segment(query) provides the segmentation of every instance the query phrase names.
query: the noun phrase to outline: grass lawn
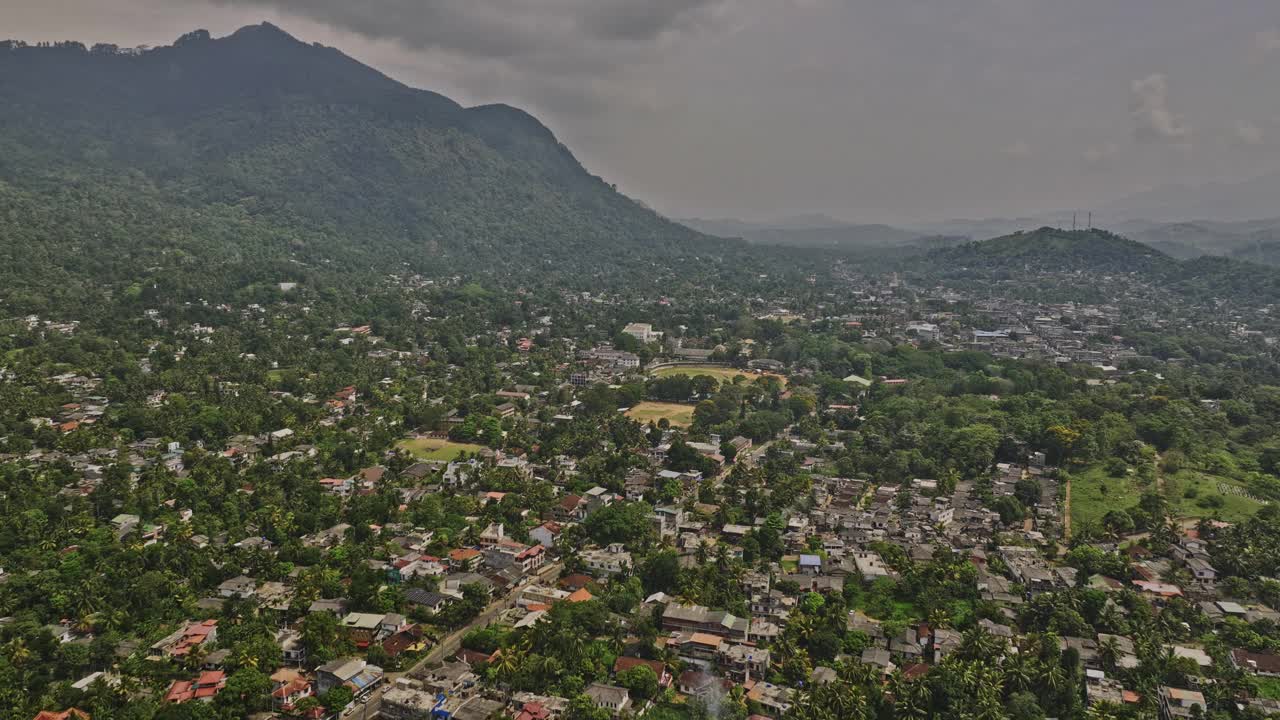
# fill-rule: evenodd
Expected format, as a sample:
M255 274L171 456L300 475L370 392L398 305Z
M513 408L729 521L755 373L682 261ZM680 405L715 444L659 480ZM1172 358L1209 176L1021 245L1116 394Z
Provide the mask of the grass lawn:
M654 371L651 375L655 377L665 377L678 375L695 376L711 376L721 383L731 383L734 377L742 377L749 382L753 382L763 375L744 371L735 368L710 365L690 365L664 368ZM777 378L784 387L787 383L785 376L769 373L764 373Z
M659 704L652 707L644 716L648 720L689 720L693 717L686 707L669 704Z
M398 447L406 450L419 459L427 460L450 461L454 460L460 452L475 453L484 448L480 445L465 443L459 443L443 439L421 437L402 441L398 443Z
M1142 491L1135 477L1127 476L1118 478L1110 476L1100 464L1072 473L1071 494L1071 513L1073 526L1086 522L1100 523L1103 516L1109 511L1115 509L1128 509L1136 505Z
M1273 678L1257 676L1250 679L1257 685L1257 693L1259 697L1269 699L1280 699L1280 678Z
M672 426L687 427L693 423L694 406L685 404L653 402L645 401L639 403L626 412L625 415L645 425L651 421L656 422L665 417Z
M1174 517L1197 518L1215 516L1227 522L1240 522L1255 514L1263 504L1239 495L1223 491L1219 488L1219 484L1243 488L1242 484L1231 479L1190 469L1184 469L1175 474L1165 476L1165 491ZM1220 497L1224 504L1220 507L1206 507L1199 504L1203 499L1215 496ZM1187 491L1194 489L1195 498L1186 497Z

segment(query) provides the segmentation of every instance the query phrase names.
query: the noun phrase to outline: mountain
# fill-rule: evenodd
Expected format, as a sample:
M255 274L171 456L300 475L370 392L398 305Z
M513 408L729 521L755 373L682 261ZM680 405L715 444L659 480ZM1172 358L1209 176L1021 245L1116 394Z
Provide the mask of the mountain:
M661 217L585 170L548 128L525 112L502 104L467 108L441 95L408 87L330 48L300 41L265 23L217 39L202 31L190 32L172 45L140 52L72 43L31 47L14 40L0 45L0 238L0 266L25 271L0 293L0 302L53 285L85 287L86 274L109 284L170 282L173 273L198 267L188 280L198 284L231 271L266 276L301 267L399 268L445 270L472 267L557 267L562 263L597 264L726 246Z
M1071 219L1069 213L1064 217L1036 217L969 219L955 219L935 222L907 225L906 228L921 235L934 236L953 236L966 237L972 240L981 240L1008 235L1018 232L1029 232L1045 226L1060 226L1069 224Z
M1280 171L1240 182L1221 182L1190 185L1167 185L1112 201L1095 210L1095 217L1118 220L1141 218L1165 223L1189 221L1236 221L1274 217L1278 211L1277 200L1280 196Z
M882 255L908 255L962 242L969 238L935 236L880 224L852 224L821 215L799 215L769 223L748 223L743 220L723 219L712 220L693 218L679 221L696 231L718 237L740 238L754 245L768 245L786 247L808 247L846 252L875 252Z
M880 248L898 248L910 245L922 239L926 234L880 224L850 224L821 215L804 215L767 223L753 223L729 219L681 219L680 223L708 235L731 238L741 238L753 244L845 250L860 250Z
M1150 246L1105 230L1071 231L1046 227L1030 232L1021 232L993 239L944 248L913 259L903 266L907 271L975 283L1015 280L1029 273L1091 273L1114 276L1131 275L1191 302L1211 306L1222 300L1252 306L1280 303L1280 269L1235 258L1202 254L1190 259L1176 259ZM1106 302L1113 300L1097 288L1061 275L1057 281L1050 281L1042 288L1065 298L1091 297L1091 301ZM1280 258L1280 242L1262 248Z
M1128 236L1181 259L1188 259L1205 255L1225 256L1271 265L1280 264L1280 257L1276 252L1276 246L1280 241L1280 218L1239 222L1200 221L1160 224L1137 222L1125 224L1130 228Z
M1165 271L1177 264L1172 258L1144 244L1101 230L1071 231L1045 227L1030 232L1021 232L980 242L973 242L932 252L927 259L939 267L958 269L970 268L989 270L1094 271L1147 273Z

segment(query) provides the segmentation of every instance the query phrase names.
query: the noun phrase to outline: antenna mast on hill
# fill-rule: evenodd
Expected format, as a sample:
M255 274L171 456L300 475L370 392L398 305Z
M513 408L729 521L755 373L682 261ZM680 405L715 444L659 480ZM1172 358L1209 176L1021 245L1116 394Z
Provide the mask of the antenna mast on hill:
M1088 229L1091 230L1093 229L1092 220L1092 213L1091 210L1088 214Z
M1072 228L1072 232L1075 232L1077 229L1077 213L1073 211Z

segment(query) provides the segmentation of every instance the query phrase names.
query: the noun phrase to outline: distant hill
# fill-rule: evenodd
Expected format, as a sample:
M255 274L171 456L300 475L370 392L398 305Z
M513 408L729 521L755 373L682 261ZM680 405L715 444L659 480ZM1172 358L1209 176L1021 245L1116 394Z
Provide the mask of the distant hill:
M729 219L684 219L680 221L685 225L708 235L731 238L740 238L754 244L846 250L898 249L909 247L922 247L926 244L959 243L961 238L944 239L928 234L881 224L858 224L846 223L821 215L807 215L766 223L753 223Z
M1280 171L1238 182L1185 185L1168 185L1115 200L1095 209L1095 215L1100 219L1124 219L1141 218L1164 223L1207 220L1212 221L1236 221L1274 217L1280 209Z
M910 270L974 282L990 279L1012 279L1022 272L1089 272L1107 275L1132 274L1182 296L1189 301L1204 303L1225 300L1251 305L1280 304L1280 269L1232 257L1202 255L1189 259L1177 259L1143 243L1103 230L1072 231L1045 227L1029 233L1017 233L989 240L940 249L913 259L905 267ZM1262 245L1274 257L1280 257L1280 243ZM1077 294L1089 295L1090 289L1084 286L1072 289Z
M1149 272L1166 270L1176 263L1172 258L1144 244L1101 230L1071 231L1044 227L1032 232L1021 232L985 241L968 243L931 252L927 258L931 263L952 268L1011 269L1029 269L1047 271L1105 270L1112 272Z
M966 237L971 240L981 240L1008 235L1018 232L1030 232L1045 226L1064 226L1070 224L1070 213L1063 218L1049 216L1037 217L970 219L958 219L907 225L906 228L921 235Z
M579 266L691 251L693 247L722 247L634 202L585 169L540 121L505 104L466 108L441 95L405 86L331 48L302 42L265 23L218 39L198 30L167 46L140 52L74 43L37 47L10 40L0 47L0 267L23 271L0 289L0 303L15 293L76 286L87 279L126 284L146 277L169 283L177 270L200 268L186 279L197 284L226 273L277 275L284 269L330 265L384 270L405 267L436 272L467 267L560 267L569 260Z
M1188 259L1205 255L1225 256L1271 265L1280 264L1280 255L1276 251L1276 246L1280 241L1280 218L1239 222L1200 221L1160 224L1144 222L1124 223L1130 230L1126 234L1133 239L1163 251L1179 259Z

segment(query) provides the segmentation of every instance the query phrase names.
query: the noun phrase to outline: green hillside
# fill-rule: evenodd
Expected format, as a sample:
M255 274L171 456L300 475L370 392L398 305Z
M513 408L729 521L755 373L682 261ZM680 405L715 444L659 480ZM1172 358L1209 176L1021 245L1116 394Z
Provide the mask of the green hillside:
M302 42L265 23L216 39L203 32L189 33L173 45L135 54L75 44L35 48L11 41L0 49L0 260L5 268L25 271L4 284L0 297L22 311L33 289L77 290L92 268L95 281L117 291L136 280L196 274L183 282L214 283L225 272L271 275L337 264L350 268L409 269L436 272L473 267L548 268L568 259L581 266L726 245L664 219L586 171L544 125L519 109L499 105L465 108L440 95L407 87L331 49Z
M931 254L929 259L944 267L974 267L988 269L1026 269L1053 271L1097 270L1102 269L1117 273L1166 271L1177 263L1171 258L1148 246L1102 230L1069 231L1045 227L1030 233L1018 233L985 241L968 243L957 247L942 249Z

